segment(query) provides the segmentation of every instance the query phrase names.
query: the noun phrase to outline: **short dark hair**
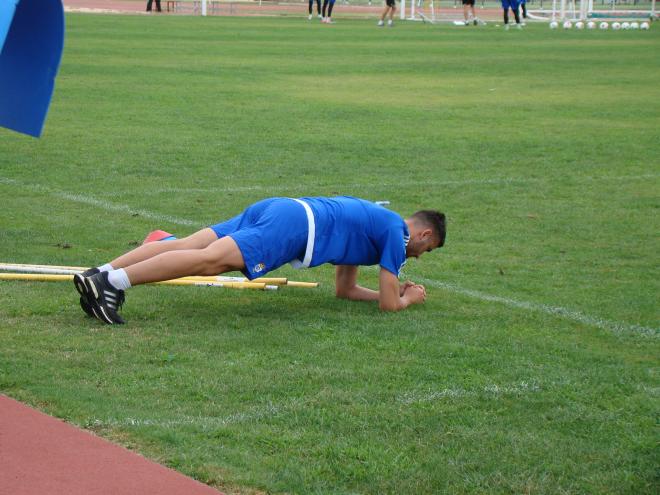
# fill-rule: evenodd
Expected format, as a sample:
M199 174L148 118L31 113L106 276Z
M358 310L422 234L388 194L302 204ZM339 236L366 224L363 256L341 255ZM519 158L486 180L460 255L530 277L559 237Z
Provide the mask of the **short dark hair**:
M432 229L435 233L439 242L438 247L442 247L444 245L446 236L446 219L445 214L435 210L421 210L414 213L410 218Z

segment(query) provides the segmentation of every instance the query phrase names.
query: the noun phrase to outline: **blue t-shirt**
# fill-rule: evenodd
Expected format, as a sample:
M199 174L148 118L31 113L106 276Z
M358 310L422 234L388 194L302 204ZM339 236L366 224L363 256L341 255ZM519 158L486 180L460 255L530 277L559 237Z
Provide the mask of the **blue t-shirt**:
M315 222L315 240L311 266L316 266L326 263L338 265L378 265L398 277L406 261L406 246L409 240L409 233L406 223L398 214L374 203L353 197L342 196L330 198L317 197L301 199L309 205L313 213Z

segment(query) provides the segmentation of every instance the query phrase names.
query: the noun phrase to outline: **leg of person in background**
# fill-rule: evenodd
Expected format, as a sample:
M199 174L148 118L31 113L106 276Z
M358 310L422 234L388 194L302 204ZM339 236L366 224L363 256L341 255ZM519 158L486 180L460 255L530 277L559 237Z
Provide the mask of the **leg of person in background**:
M309 0L308 5L308 20L312 20L313 14L313 4L314 0Z
M384 20L389 10L389 6L387 5L386 5L383 11L377 24L379 27L383 27L384 25Z
M322 18L321 11L321 0L316 0L317 10L317 16L320 18Z
M511 10L513 11L516 23L516 28L521 29L522 28L520 18L519 9L519 5L516 0L512 0L511 3Z
M156 2L156 9L158 12L162 12L160 1L161 0L155 0Z
M464 22L467 27L471 21L474 25L478 25L478 20L476 16L474 8L475 0L462 0L464 18Z
M502 1L503 13L503 19L505 30L508 30L509 28L508 2L505 0Z
M390 10L388 23L388 27L393 27L393 18L395 14L396 10L396 4L395 0L393 0L392 3Z
M393 17L396 7L395 0L386 0L386 5L381 15L378 25L380 27L384 26L385 19L389 14L388 26L393 26Z
M331 16L332 16L332 12L335 2L335 0L329 0L329 7L327 12L326 23L333 23Z
M527 19L527 15L526 0L522 0L520 3L520 9L522 12L522 17L523 19ZM523 23L524 25L524 20Z
M321 22L325 23L326 21L326 13L329 2L329 0L325 0L323 1L322 12L322 18Z
M147 1L146 10L147 12L151 12L152 10L152 6L153 0L149 0Z
M509 30L509 17L508 12L510 8L513 13L516 21L516 27L521 30L520 18L518 10L519 10L519 5L517 0L501 0L503 11L503 17L505 28L505 30Z

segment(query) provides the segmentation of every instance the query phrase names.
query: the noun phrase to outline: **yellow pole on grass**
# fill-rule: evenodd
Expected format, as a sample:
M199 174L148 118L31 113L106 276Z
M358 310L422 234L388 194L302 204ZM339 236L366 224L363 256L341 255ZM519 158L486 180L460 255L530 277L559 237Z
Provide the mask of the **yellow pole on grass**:
M33 264L11 263L6 263L2 262L4 263L0 263L0 270L5 271L26 271L31 269L36 273L39 269L54 270L65 270L70 271L81 272L86 270L90 267L65 266L61 265L51 265Z
M159 282L155 282L156 285L191 286L208 286L241 289L272 290L277 290L277 285L268 285L264 283L252 282L232 282L210 281L202 281L175 279ZM27 281L69 281L73 280L73 275L67 274L39 274L17 273L0 273L0 280L5 280L14 281L18 280Z
M0 263L0 272L17 272L29 275L64 275L70 278L61 278L43 279L46 280L70 280L72 276L88 269L83 267L56 265L45 265L13 263ZM290 281L284 277L263 277L252 280L242 277L220 276L191 276L183 277L180 279L201 282L214 282L227 283L231 282L242 283L263 283L267 285L287 286L291 287L310 288L318 287L318 283L314 282L300 282ZM32 277L28 277L21 280L43 280ZM4 280L20 280L22 279L14 277L12 278L4 278Z

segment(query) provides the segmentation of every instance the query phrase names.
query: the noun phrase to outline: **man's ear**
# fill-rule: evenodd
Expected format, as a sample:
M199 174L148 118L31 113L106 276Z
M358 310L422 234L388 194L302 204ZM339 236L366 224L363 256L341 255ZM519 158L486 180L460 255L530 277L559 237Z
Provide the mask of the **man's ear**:
M426 240L432 238L433 234L433 230L429 228L428 229L424 229L421 236L422 240Z

